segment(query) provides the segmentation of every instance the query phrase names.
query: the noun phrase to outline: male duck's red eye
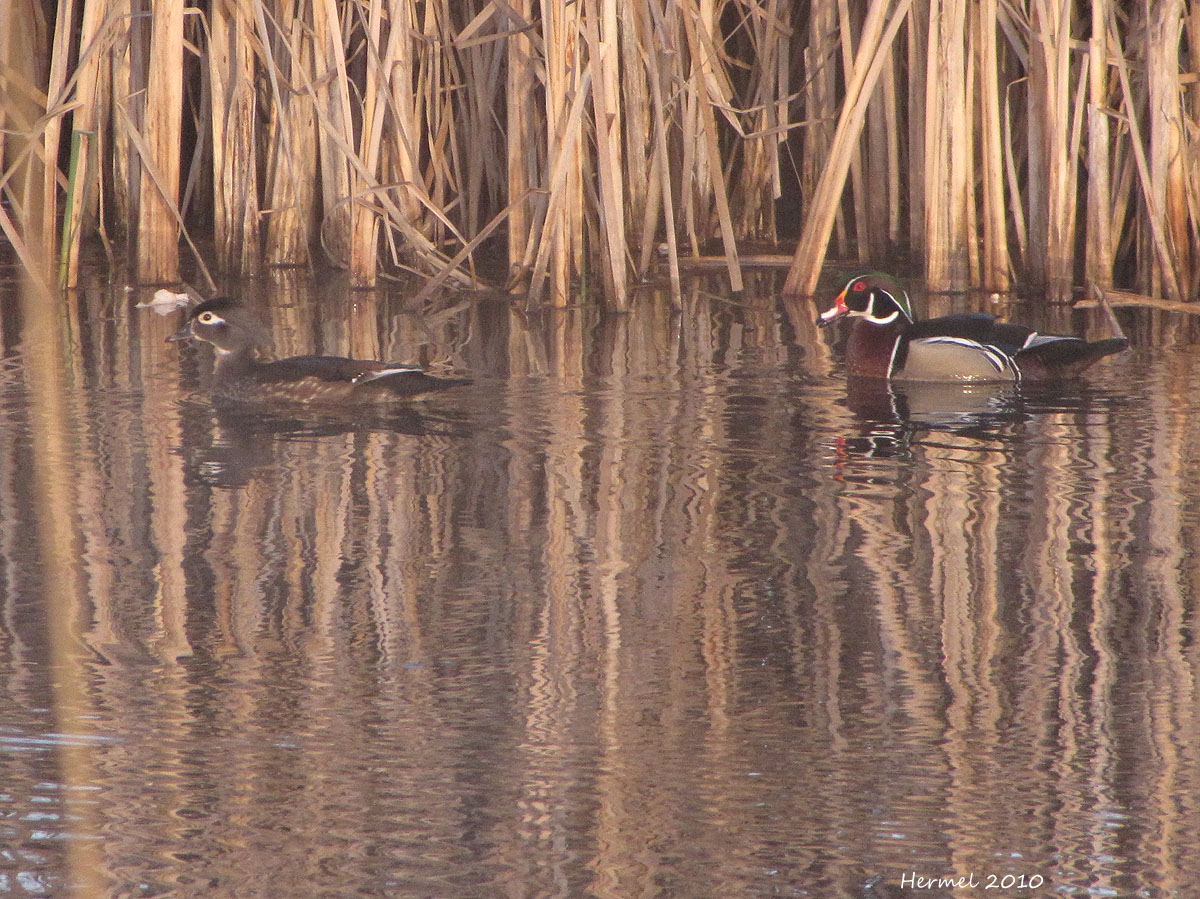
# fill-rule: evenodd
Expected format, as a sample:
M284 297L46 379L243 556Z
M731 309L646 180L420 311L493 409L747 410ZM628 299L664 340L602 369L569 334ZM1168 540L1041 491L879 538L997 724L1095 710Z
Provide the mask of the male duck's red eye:
M864 281L858 281L853 285L852 289L857 292L860 292L866 289L866 285Z

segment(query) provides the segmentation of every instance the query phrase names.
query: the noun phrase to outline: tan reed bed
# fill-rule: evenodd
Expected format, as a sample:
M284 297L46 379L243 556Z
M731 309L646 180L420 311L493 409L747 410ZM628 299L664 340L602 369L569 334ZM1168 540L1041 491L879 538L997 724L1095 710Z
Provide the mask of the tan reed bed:
M556 306L597 296L614 309L629 308L642 281L663 280L678 298L683 270L719 257L732 289L741 289L746 243L787 239L794 249L785 290L800 295L814 292L827 257L922 271L933 289L1041 287L1051 299L1070 295L1077 284L1187 300L1200 288L1200 12L1177 0L1148 4L1043 0L659 0L628 4L612 0L217 0L193 6L159 0L63 0L51 22L29 0L0 0L0 228L30 268L41 257L59 260L58 280L75 283L81 241L114 235L133 248L140 280L178 278L180 237L202 264L236 276L269 265L339 264L359 287L411 270L435 285L483 285L477 254L507 252L507 272L492 283Z

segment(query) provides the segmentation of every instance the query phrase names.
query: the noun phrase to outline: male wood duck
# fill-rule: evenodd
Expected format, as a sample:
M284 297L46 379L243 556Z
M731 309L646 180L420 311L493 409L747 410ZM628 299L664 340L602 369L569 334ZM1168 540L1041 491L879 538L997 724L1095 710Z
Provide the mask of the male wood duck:
M846 348L847 368L851 375L914 381L1041 381L1073 378L1102 357L1125 350L1129 343L1123 336L1090 342L1076 337L1042 334L1019 324L999 322L995 316L984 313L963 313L917 322L906 293L890 275L874 273L852 278L836 298L834 307L819 316L822 328L847 315L855 319Z
M350 405L394 402L468 383L465 379L437 378L414 366L332 356L306 355L271 361L260 360L257 350L270 342L265 328L243 304L233 298L219 297L202 302L191 310L183 327L166 339L170 341L197 339L213 344L217 355L212 393L215 398L244 402L278 402Z

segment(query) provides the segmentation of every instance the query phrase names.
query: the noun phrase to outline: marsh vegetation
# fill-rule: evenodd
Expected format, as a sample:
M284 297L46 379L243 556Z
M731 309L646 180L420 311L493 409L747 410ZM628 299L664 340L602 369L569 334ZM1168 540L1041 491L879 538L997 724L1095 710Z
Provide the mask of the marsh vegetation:
M787 291L810 293L829 254L870 263L904 260L936 289L1034 287L1057 299L1077 286L1121 287L1182 302L1196 295L1200 246L1200 93L1200 10L1179 0L1149 3L1030 0L676 0L629 4L608 0L425 0L220 0L186 5L166 0L65 0L55 8L8 0L0 33L0 227L31 270L73 285L81 241L134 249L141 281L178 278L181 246L202 273L248 274L262 266L336 263L361 287L407 269L426 277L430 286L490 283L561 305L583 285L614 308L627 308L634 284L655 278L679 290L680 271L700 257L719 257L736 292L750 246L782 244L791 258ZM499 273L480 273L483 248L508 260Z

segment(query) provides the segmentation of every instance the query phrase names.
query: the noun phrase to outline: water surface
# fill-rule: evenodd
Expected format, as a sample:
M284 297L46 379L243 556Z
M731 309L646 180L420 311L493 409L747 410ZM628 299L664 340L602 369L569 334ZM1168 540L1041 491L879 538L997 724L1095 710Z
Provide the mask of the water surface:
M138 298L98 277L61 309L23 297L13 276L0 289L0 894L46 896L814 896L1192 896L1200 879L1200 668L1194 635L1200 567L1200 352L1192 323L1172 316L1125 319L1138 349L1102 363L1083 381L1049 389L886 389L846 383L831 335L815 329L813 304L781 302L771 276L733 300L708 283L691 284L681 310L651 296L625 317L583 310L530 314L505 299L443 297L412 311L400 295L353 295L326 279L265 281L248 289L272 323L280 353L323 352L417 361L476 383L393 413L304 415L216 409L207 397L210 353L163 342L179 322L132 308ZM1103 321L1058 316L1055 327L1102 331Z

